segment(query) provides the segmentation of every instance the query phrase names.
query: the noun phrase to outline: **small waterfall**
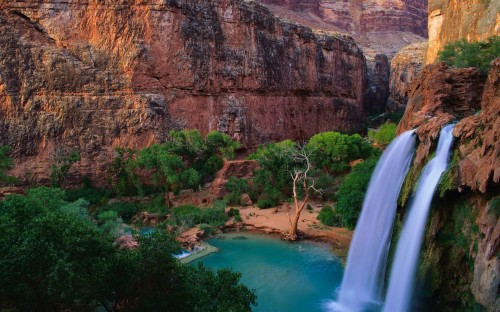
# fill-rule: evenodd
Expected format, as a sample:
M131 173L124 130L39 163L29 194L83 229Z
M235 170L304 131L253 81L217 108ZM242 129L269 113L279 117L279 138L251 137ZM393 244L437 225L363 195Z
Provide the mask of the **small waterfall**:
M394 217L397 205L397 200L402 184L410 166L415 147L415 138L412 130L402 134L393 141L387 148L379 161L373 174L365 197L361 214L359 218L348 255L347 264L338 297L338 300L327 305L330 310L345 311L358 311L365 310L369 305L380 304L382 287Z
M452 131L454 125L448 125L441 130L439 141L435 157L426 165L420 178L415 195L412 201L411 207L398 243L395 260L392 268L389 286L383 311L386 312L392 312L396 311L401 312L408 311L410 302L413 292L414 279L419 258L420 250L426 225L427 218L431 202L442 173L446 170L451 146L453 141Z

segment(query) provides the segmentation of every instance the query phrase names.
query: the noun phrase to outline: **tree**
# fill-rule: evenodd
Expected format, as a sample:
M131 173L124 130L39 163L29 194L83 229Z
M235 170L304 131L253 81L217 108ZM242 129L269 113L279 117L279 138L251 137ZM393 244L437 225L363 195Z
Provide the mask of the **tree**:
M129 148L116 148L114 151L115 157L111 165L108 169L108 182L117 196L122 196L126 194L132 194L137 193L142 196L143 192L142 185L137 173L138 165L136 159L137 155L137 151Z
M259 169L255 170L254 184L257 192L261 194L258 199L257 206L261 208L268 208L278 205L282 197L282 194L289 194L292 187L288 172L292 159L292 155L296 145L290 140L285 140L277 143L271 143L265 146L260 146L254 153L249 156L250 159L255 159L259 164Z
M297 239L297 231L299 218L302 211L307 204L308 200L309 200L311 191L321 193L321 190L316 189L315 186L316 177L312 176L312 164L310 160L312 152L308 151L304 148L297 148L292 152L293 167L289 172L292 179L293 187L293 197L295 209L295 213L293 219L291 217L288 209L287 211L290 224L290 228L287 239L293 241ZM299 197L298 188L300 188L304 196L301 203L299 201Z
M224 269L216 273L201 266L196 268L182 264L171 255L181 250L173 237L157 229L153 234L146 237L138 237L139 247L135 250L118 250L111 240L83 210L88 203L80 200L72 203L64 202L64 190L43 187L29 190L26 196L10 195L0 202L0 285L0 310L25 311L93 311L97 310L118 311L184 311L189 312L214 311L251 311L251 305L255 305L255 293L239 283L240 274Z
M370 144L365 141L359 134L349 135L336 132L325 132L314 135L309 141L306 147L308 150L312 150L315 152L311 156L311 161L315 167L324 171L330 174L338 174L344 172L349 169L349 162L359 159L370 157L373 153L373 149Z

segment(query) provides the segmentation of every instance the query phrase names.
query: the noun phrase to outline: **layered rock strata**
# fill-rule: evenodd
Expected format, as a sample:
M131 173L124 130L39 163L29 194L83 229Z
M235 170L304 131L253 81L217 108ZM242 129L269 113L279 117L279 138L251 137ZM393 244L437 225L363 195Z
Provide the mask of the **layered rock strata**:
M132 1L50 1L4 1L0 6L0 144L11 145L16 162L15 175L22 177L47 178L50 166L59 150L79 150L82 160L74 165L74 171L103 181L106 166L111 160L114 147L140 148L164 140L170 129L197 128L203 133L216 130L226 133L249 147L271 140L304 139L317 132L330 130L359 131L363 128L366 64L361 51L349 36L319 34L306 27L290 24L277 19L264 7L252 2L235 0L187 1L176 0Z
M402 31L407 31L423 37L427 36L427 0L308 0L304 1L298 0L261 0L261 2L285 7L297 11L309 11L319 16L323 21L336 27L341 31L361 33L383 31L381 32Z

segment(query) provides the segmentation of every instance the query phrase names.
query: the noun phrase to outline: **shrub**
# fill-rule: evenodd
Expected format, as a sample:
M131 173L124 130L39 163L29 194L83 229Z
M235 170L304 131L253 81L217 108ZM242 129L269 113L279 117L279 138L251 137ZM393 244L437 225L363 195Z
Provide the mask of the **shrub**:
M500 54L500 36L493 36L482 42L468 42L464 40L459 41L447 44L439 54L439 61L447 63L450 66L458 68L475 67L484 75L488 73L491 61L498 57Z
M201 208L189 205L180 206L173 208L172 213L171 223L178 226L190 228L196 226L195 225L204 223L214 227L218 227L224 225L228 218L223 208L215 207L201 209Z
M99 205L103 203L108 201L111 196L112 192L111 190L107 189L81 188L83 189L69 189L65 190L65 195L64 200L71 202L83 198L88 201L92 205Z
M112 211L116 212L119 217L125 222L130 223L132 218L138 211L138 207L135 203L125 202L113 202L107 206L102 209L101 208L101 212L108 211Z
M387 122L381 126L378 131L374 131L372 130L368 132L368 135L370 139L371 139L379 145L383 147L387 146L396 136L396 131L397 125L391 122Z
M371 157L365 161L354 166L350 174L345 179L341 185L338 193L337 194L337 202L335 208L335 212L340 217L341 225L350 229L354 228L357 220L361 211L364 198L373 171L377 163L378 159L377 157Z
M339 225L339 219L337 215L331 206L325 205L321 210L317 217L317 219L321 221L324 225L330 226Z
M248 183L246 179L242 178L237 178L233 176L231 176L225 186L225 187L230 193L224 198L225 200L228 204L240 206L243 205L241 194L248 192Z
M490 208L493 215L497 218L500 216L500 198L496 198L492 200L491 200L490 204Z

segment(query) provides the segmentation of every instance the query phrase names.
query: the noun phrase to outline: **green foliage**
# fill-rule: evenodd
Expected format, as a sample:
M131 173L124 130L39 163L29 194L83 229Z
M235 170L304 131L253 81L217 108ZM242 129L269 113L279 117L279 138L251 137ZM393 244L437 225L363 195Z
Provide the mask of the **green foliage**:
M152 171L153 183L162 189L167 193L172 192L177 193L181 190L187 188L195 190L205 181L213 179L214 175L223 165L222 155L229 157L234 154L234 150L239 146L238 143L232 140L226 135L214 132L210 133L204 141L200 133L196 130L170 131L168 141L163 144L156 144L139 151L137 158L137 163L140 168L144 168Z
M372 130L368 132L368 137L371 139L380 146L384 147L390 144L390 143L396 136L396 131L397 125L391 122L386 122L380 127L378 131L374 131Z
M338 216L330 205L326 205L324 206L323 206L320 212L317 217L317 219L321 221L324 225L331 226L338 225L342 222L341 221Z
M9 176L6 175L6 171L12 168L13 164L13 160L9 157L10 150L11 150L9 146L0 146L0 185L3 184L10 184L17 183L18 181L15 177Z
M255 159L261 167L255 171L254 182L254 186L260 195L257 202L257 206L261 208L268 208L278 205L283 195L290 194L292 188L289 170L293 162L292 158L295 148L295 144L290 140L286 140L278 143L271 143L265 146L260 146L254 153L249 156L250 159Z
M244 204L242 200L242 194L248 192L248 182L246 179L242 178L239 179L233 176L231 176L225 186L226 189L230 192L224 199L228 204L233 205L241 206Z
M62 148L56 150L51 168L51 183L53 187L59 187L64 184L68 176L69 171L74 163L80 160L80 154L78 150L66 149Z
M132 218L138 211L139 210L137 204L130 202L124 202L116 201L100 209L100 212L109 211L114 211L124 222L129 223L131 222Z
M179 252L180 248L171 236L159 230L147 236L138 236L139 248L132 250L119 250L113 246L113 241L92 220L80 214L86 203L83 199L73 203L64 202L64 191L48 188L38 188L28 191L27 196L11 195L0 203L0 298L0 310L23 311L171 311L251 311L251 305L255 304L255 293L239 283L241 275L225 269L216 273L201 266L195 267L183 265L171 255ZM115 211L105 211L99 215L99 223L115 222L119 218Z
M99 226L103 232L111 237L117 239L120 235L123 224L123 220L119 217L116 211L111 210L107 210L99 213L97 217Z
M240 215L240 210L236 208L230 208L227 214L229 218L230 217L234 217L235 221L238 222L242 222L242 219Z
M207 224L214 227L218 227L223 225L228 220L228 216L225 213L224 208L217 207L205 208L201 208L189 205L181 206L172 208L172 216L170 220L171 224L185 228L189 228L193 227L198 224Z
M64 200L71 202L75 201L82 198L89 202L89 204L95 206L99 205L103 205L107 203L112 194L112 191L108 189L86 188L80 189L69 189L65 190L65 195Z
M95 309L101 294L107 295L108 291L104 282L106 273L113 250L110 242L105 239L95 225L87 218L75 216L68 212L73 210L61 198L61 193L54 189L41 188L28 191L27 197L19 196L9 196L5 201L0 203L0 268L0 307L9 307L22 311L59 311L63 308L74 311L87 311ZM42 200L35 197L38 195L44 195ZM54 199L48 196L54 194Z
M222 155L225 159L233 159L235 156L235 151L240 147L240 143L232 139L228 135L215 131L211 131L213 132L208 133L206 137L206 143L209 154L218 154Z
M351 172L345 179L341 185L337 197L337 202L335 208L335 213L339 216L341 225L350 229L354 228L360 213L367 188L373 171L377 163L378 159L377 157L371 157L365 161L354 166Z
M306 148L313 151L311 159L315 167L323 170L331 174L336 174L344 172L349 168L349 162L359 159L364 159L371 156L374 152L374 151L370 144L363 140L361 136L357 134L352 135L342 134L338 132L325 132L314 135L309 141Z
M491 61L498 57L500 54L500 36L491 36L487 41L481 42L468 42L464 40L459 41L448 44L439 53L439 61L447 63L450 66L458 68L475 67L484 75L486 75L489 69Z
M136 250L130 250L120 251L117 255L118 260L115 266L116 273L111 276L117 276L113 281L115 286L116 294L115 307L123 305L126 311L192 311L196 312L241 311L251 311L251 305L255 304L255 293L239 283L241 275L225 269L215 273L199 264L198 267L182 265L172 257L166 255L178 253L180 249L171 236L156 230L151 236L139 237L140 248Z
M107 176L108 182L115 194L119 197L126 195L135 195L137 194L142 195L144 194L141 182L137 173L138 165L136 160L137 154L136 150L125 148L116 148L114 152L115 156L111 165L108 169Z
M500 216L500 198L496 198L490 201L489 206L490 204L490 212L496 217L494 218L499 218Z

